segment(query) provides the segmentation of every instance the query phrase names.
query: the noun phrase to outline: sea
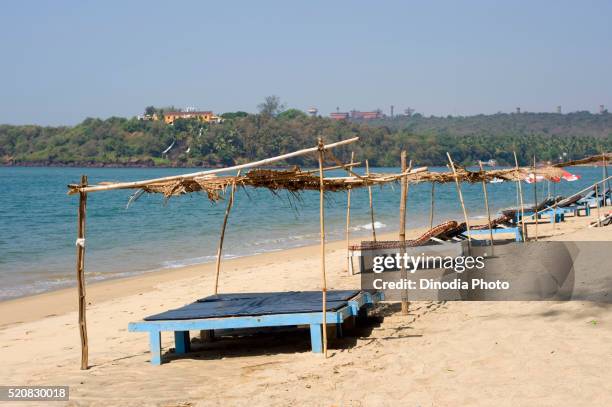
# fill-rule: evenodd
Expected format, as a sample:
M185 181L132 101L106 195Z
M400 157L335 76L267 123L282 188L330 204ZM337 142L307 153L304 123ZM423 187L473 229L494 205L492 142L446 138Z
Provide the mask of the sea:
M75 285L75 268L78 196L67 194L67 184L78 183L82 174L87 174L90 182L140 180L204 170L181 168L72 168L50 167L0 167L0 301L45 292ZM93 193L88 195L86 229L86 280L91 282L210 262L214 262L226 205L225 201L211 203L204 194L198 193L165 199L160 194L145 194L127 207L128 200L133 191L121 190ZM227 259L315 244L319 241L319 192L310 191L295 195L282 191L274 193L264 189L239 189L236 193L235 203L230 215L226 232L223 257ZM400 189L398 183L373 187L373 196L376 231L380 233L394 232L398 228ZM570 170L582 178L573 182L537 183L538 198L554 195L569 195L602 179L602 167L575 167ZM407 208L407 228L429 226L431 199L431 183L410 185ZM325 216L327 239L331 241L345 239L347 192L328 192L326 196ZM366 188L352 191L350 228L353 240L369 239L371 232L368 192ZM435 185L434 224L450 219L463 220L463 215L454 183ZM503 209L515 206L517 201L516 183L512 182L487 183L491 211L495 215ZM481 183L461 185L469 217L486 217ZM525 202L531 204L534 200L533 185L523 184ZM399 168L371 168L372 172L399 172ZM344 175L342 171L329 171L329 176ZM443 172L447 168L429 168Z

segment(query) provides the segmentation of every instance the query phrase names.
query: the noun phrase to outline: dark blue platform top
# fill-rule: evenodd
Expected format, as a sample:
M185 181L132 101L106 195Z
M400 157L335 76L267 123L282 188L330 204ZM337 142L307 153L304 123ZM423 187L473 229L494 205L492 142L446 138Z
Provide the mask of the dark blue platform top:
M293 291L291 292L248 293L218 294L203 298L177 309L171 310L144 318L145 321L172 320L197 319L231 317L254 316L276 314L322 312L322 291ZM347 305L348 300L359 294L360 290L335 290L327 292L327 311L335 311Z

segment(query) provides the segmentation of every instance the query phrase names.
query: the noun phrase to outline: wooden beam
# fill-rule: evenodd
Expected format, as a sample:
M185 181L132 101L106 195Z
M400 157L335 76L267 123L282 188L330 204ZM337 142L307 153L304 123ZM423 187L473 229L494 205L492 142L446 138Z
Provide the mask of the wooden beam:
M227 204L221 231L220 235L220 239L217 252L215 277L214 294L217 295L218 293L218 288L220 272L220 268L222 256L222 251L224 239L225 232L229 215L234 203L234 197L236 186L236 182L232 183L232 184L229 198ZM241 176L240 175L241 170L238 170L237 176Z
M468 246L471 247L471 239L469 231L470 231L470 226L468 214L465 206L463 197L460 184L458 178L457 172L453 161L449 153L447 151L447 157L449 161L454 177L458 195L463 212L466 225L467 234L468 240Z
M524 212L524 207L522 187L519 170L518 162L516 153L517 152L513 151L517 178L517 189L519 197L520 202L521 220L522 233L525 240L527 236L526 230Z
M322 311L323 351L324 357L327 358L327 328L326 309L327 297L326 293L327 289L326 276L325 251L325 233L324 210L324 176L323 165L324 147L323 140L319 139L318 153L320 185L320 246L321 262L322 284Z
M85 262L85 227L86 215L87 193L80 191L79 196L78 223L77 238L76 243L77 249L76 258L76 266L78 297L78 321L80 334L81 352L81 370L88 370L88 343L86 319L86 303L85 280L84 272ZM86 175L82 175L80 185L85 188L88 183L88 179Z
M536 157L534 153L533 160L533 171L534 199L534 207L535 229L535 241L538 241L538 212L537 191L537 185L536 164Z
M368 185L369 203L370 212L371 220L372 233L373 241L376 242L375 219L373 206L372 189L371 185ZM369 178L370 175L369 164L368 160L365 160L366 168L366 174Z
M263 166L287 159L311 153L316 153L321 147L318 146L310 148L304 149L255 162L238 165L230 167L198 172L139 181L131 182L124 182L105 185L101 185L71 188L69 194L80 192L94 192L121 189L140 188L150 184L175 180L191 179L204 176ZM359 137L352 138L329 144L323 146L323 150L326 150L345 145L358 141Z
M405 252L406 232L406 217L407 195L408 184L406 175L404 175L401 180L400 212L400 226L399 230L400 250L400 256L403 257ZM404 315L408 315L409 311L408 294L407 288L404 288L401 293L401 313ZM401 170L404 174L407 170L407 162L406 151L401 151ZM404 262L401 262L400 273L400 278L405 282L408 276L406 268L404 266Z
M351 268L352 263L351 261L349 248L350 246L350 220L351 198L351 188L347 188L347 200L346 223L346 234L347 256L347 271L351 276L353 272ZM355 156L354 150L351 154L351 158L350 165L352 168Z
M431 182L431 198L430 215L429 219L430 229L434 228L433 227L434 211L435 186L435 182Z
M482 184L484 196L485 207L486 209L488 222L488 226L490 233L490 237L492 253L490 254L493 255L494 253L494 239L493 234L491 217L488 199L488 194L486 184L486 182L483 178L482 183ZM481 171L484 171L483 166L481 161L479 159L479 166Z
M355 162L351 161L351 163L347 164L332 166L323 168L323 171L327 171L339 169L347 169L361 165L361 162ZM319 168L311 170L303 171L303 173L309 173L307 174L315 173L319 173Z

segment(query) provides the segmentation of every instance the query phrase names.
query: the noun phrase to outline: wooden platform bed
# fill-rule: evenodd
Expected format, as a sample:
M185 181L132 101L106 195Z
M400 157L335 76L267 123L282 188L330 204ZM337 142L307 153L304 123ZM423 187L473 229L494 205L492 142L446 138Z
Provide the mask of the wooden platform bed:
M321 306L322 295L321 291L298 291L292 292L222 294L206 297L180 308L147 317L143 321L130 323L127 329L132 332L149 332L152 365L161 365L161 331L174 332L176 354L184 354L190 351L190 331L207 331L252 328L309 325L312 352L322 353L322 330L323 314ZM383 298L382 293L377 291L345 290L332 291L327 291L326 323L336 326L336 332L341 336L341 325L348 318L366 315L368 309Z

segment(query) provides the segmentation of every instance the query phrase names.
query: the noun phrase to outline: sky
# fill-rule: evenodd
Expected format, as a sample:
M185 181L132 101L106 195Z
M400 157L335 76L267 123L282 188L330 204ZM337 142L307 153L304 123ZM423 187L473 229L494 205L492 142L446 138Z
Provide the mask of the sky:
M133 116L141 113L147 105L189 107L221 113L242 110L254 113L264 97L277 94L287 106L304 110L315 106L323 116L335 111L382 109L387 115L392 104L397 114L409 106L424 115L468 115L515 111L516 106L525 111L554 111L559 104L565 112L581 110L598 111L600 103L612 108L612 1L317 1L95 1L24 1L2 3L0 20L0 124L75 125L87 117Z

